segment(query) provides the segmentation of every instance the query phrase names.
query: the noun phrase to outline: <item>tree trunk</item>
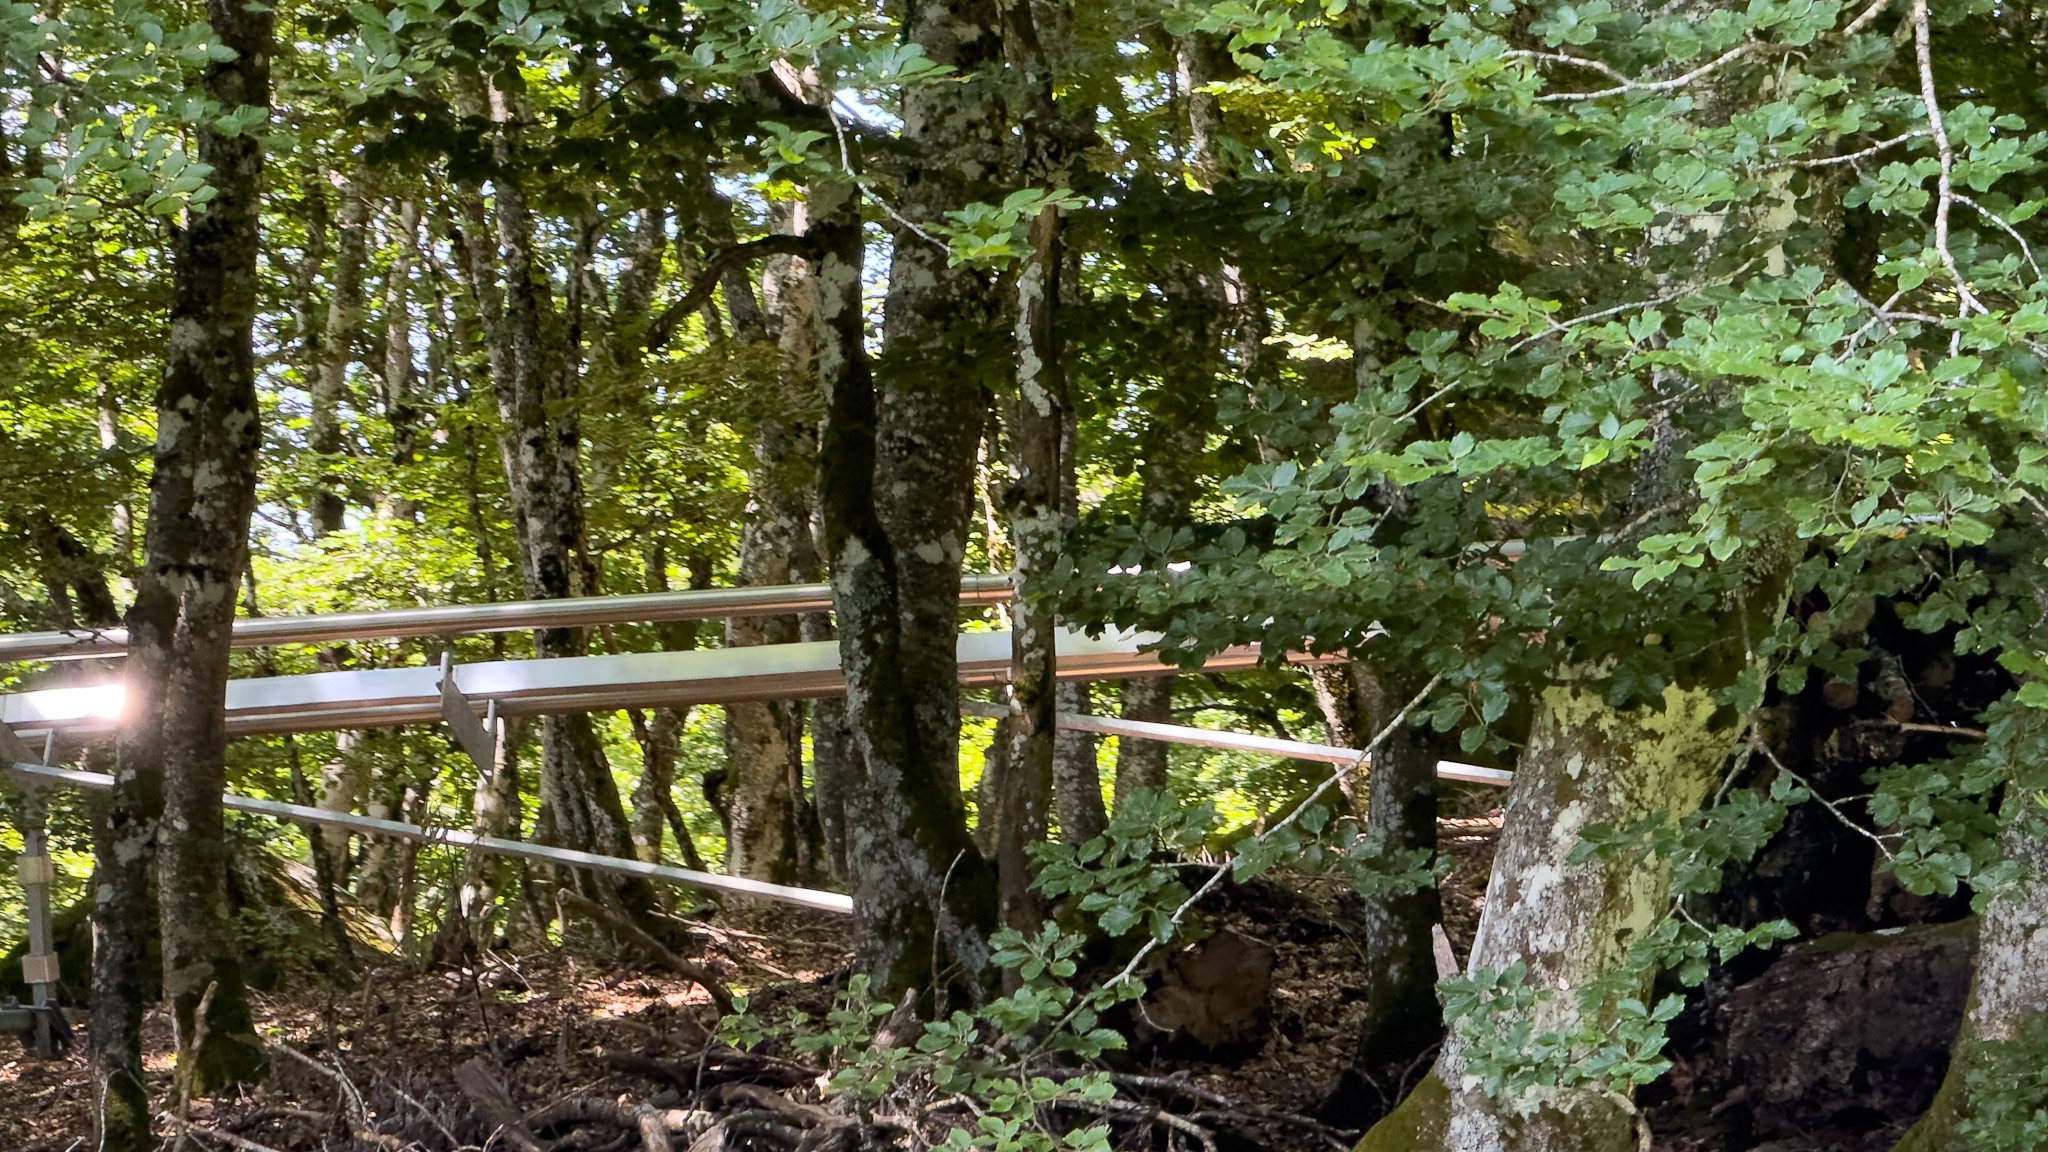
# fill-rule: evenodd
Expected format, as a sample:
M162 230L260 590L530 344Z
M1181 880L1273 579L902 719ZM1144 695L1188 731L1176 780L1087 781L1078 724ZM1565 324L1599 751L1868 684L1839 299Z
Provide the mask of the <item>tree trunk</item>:
M1432 931L1442 915L1437 889L1427 886L1410 893L1364 900L1366 1012L1354 1054L1324 1112L1328 1122L1351 1128L1368 1127L1401 1102L1427 1055L1442 1041L1441 1008L1435 994L1436 972ZM1436 750L1424 731L1406 723L1383 739L1369 766L1363 830L1389 853L1435 851L1437 803ZM1356 663L1318 669L1318 694L1331 693L1331 743L1356 748L1388 722L1421 687L1421 678L1380 673Z
M2002 858L2019 866L2019 875L1994 897L1980 919L1976 967L1964 1022L1950 1052L1950 1064L1932 1106L1896 1146L1896 1152L1968 1152L1974 1146L1962 1123L1983 1110L1984 1102L1967 1083L1973 1071L1994 1092L2038 1080L2048 1026L2048 835L2042 832L2035 806L2039 793L2009 784L2005 805L2008 824L2001 836ZM2008 1101L2022 1117L2037 1117L2048 1101L2031 1094Z
M1166 789L1168 782L1168 746L1164 742L1123 737L1119 739L1115 767L1114 795L1119 804L1133 791ZM1121 717L1126 720L1159 723L1171 723L1171 703L1175 676L1165 675L1128 679L1120 682Z
M680 708L656 708L647 713L635 711L630 714L637 742L642 746L643 772L631 800L633 837L644 860L660 862L664 823L671 829L686 867L705 871L704 862L674 800L673 791L682 735L690 710L687 706ZM663 651L689 651L698 648L698 624L693 621L657 625ZM647 592L668 591L666 550L657 542L647 550L644 567ZM710 558L697 554L687 565L691 589L709 588L713 576Z
M404 490L415 462L420 411L414 401L412 331L409 298L410 281L418 247L419 216L416 203L409 199L397 202L393 253L385 283L384 318L385 322L382 400L392 435L391 461L394 471L388 482L390 488ZM417 522L419 511L416 501L395 493L386 493L388 512L393 519Z
M1661 810L1674 820L1695 809L1711 791L1733 734L1710 723L1716 707L1706 688L1666 688L1662 710L1614 711L1597 694L1561 675L1540 697L1529 740L1518 762L1468 972L1527 964L1529 986L1556 992L1532 1011L1536 1035L1566 1026L1578 1018L1574 989L1614 974L1633 944L1666 915L1668 865L1624 859L1569 860L1587 827L1598 822L1621 828ZM1396 1110L1367 1133L1359 1150L1441 1148L1458 1152L1626 1152L1636 1146L1636 1131L1625 1103L1593 1088L1539 1089L1518 1101L1494 1100L1463 1080L1467 1042L1453 1031L1432 1070ZM1642 987L1610 995L1594 1009L1607 1025L1620 998L1647 994L1647 973Z
M1055 810L1059 821L1061 841L1071 844L1081 844L1101 834L1107 823L1107 813L1103 802L1098 761L1098 740L1094 733L1063 728L1058 732L1054 749L1054 778ZM1087 683L1060 683L1054 691L1058 711L1087 715L1093 711Z
M999 916L1005 926L1028 932L1036 928L1041 914L1031 891L1028 846L1045 840L1052 812L1057 714L1056 645L1058 622L1049 602L1036 598L1057 562L1062 535L1061 492L1063 433L1068 403L1057 324L1058 276L1062 263L1059 213L1048 207L1030 224L1031 251L1017 277L1014 329L1015 395L1006 407L1012 481L1005 495L1016 558L1015 575L1019 593L1012 611L1012 664L1008 695L1010 745L996 790L1002 798L997 844Z
M726 706L727 775L721 793L730 822L726 870L734 874L781 883L800 883L815 877L810 815L801 786L803 709L797 702L743 701ZM816 464L816 430L804 416L812 410L813 380L791 371L778 377L750 431L749 500L741 535L738 582L742 586L784 585L814 574L817 567L809 524ZM726 647L797 642L802 628L796 617L737 617L726 622ZM767 327L745 275L728 275L724 286L734 334L741 340L765 339ZM730 206L719 198L708 218L722 223L721 234L731 237Z
M519 532L522 580L529 598L548 599L594 594L596 580L587 562L580 464L580 423L573 403L575 367L535 249L533 220L519 177L502 167L493 179L497 238L505 271L501 313L493 291L478 290L490 346L492 378L505 435L501 447ZM607 855L632 857L633 849L624 807L588 715L578 714L542 718L540 800L553 844ZM584 654L584 636L575 628L537 629L534 649L543 658ZM501 124L496 145L501 165L509 159L512 118L503 93L491 91L491 115ZM496 280L481 234L468 237L473 282L480 286ZM627 880L614 894L635 911L652 906L652 893L645 881ZM578 882L592 898L612 899L609 882L580 872ZM465 209L474 221L482 215L480 204Z
M142 1006L133 996L144 928L139 922L157 790L161 786L162 824L156 838L164 985L175 1015L180 1086L197 1096L261 1075L265 1060L254 1032L230 920L226 883L230 862L221 798L225 789L225 699L230 637L255 495L256 460L261 441L252 334L257 303L263 152L256 132L229 137L206 125L198 130L200 160L210 165L216 196L175 239L173 296L142 570L130 619L130 722L121 739L121 777L104 843L101 932L109 948L97 1016L110 1026L94 1038L106 1054L102 1147L149 1146L146 1111L137 1116L139 1057L133 1041ZM226 108L269 105L270 9L233 0L209 0L206 18L235 58L209 64L201 80L208 94Z
M346 503L339 463L344 444L340 414L363 304L362 274L367 248L368 217L367 174L360 168L339 191L340 202L335 221L337 239L321 359L310 375L309 449L321 458L324 468L308 496L315 538L339 532L345 524Z
M960 410L979 411L939 387L953 372L936 373L917 390L904 364L878 389L865 350L860 282L864 252L857 190L848 183L819 181L811 187L812 227L821 250L816 271L819 373L828 399L819 482L854 754L848 757L845 828L860 962L886 996L928 986L954 966L975 984L987 966L986 924L993 907L991 880L967 832L958 778L957 593L977 421L958 419ZM907 234L899 240L891 278L891 346L901 357L947 326L939 313L944 290L960 274L945 270L945 256ZM919 0L907 21L912 37L942 64L973 63L983 50L965 52L950 38L953 27L986 38L985 24L947 24L956 16L946 5ZM941 130L932 122L978 122L972 107L956 108L951 120L932 102L971 104L975 98L932 89L905 99L906 135L924 140ZM928 218L939 214L932 191L922 190L911 210ZM913 302L931 310L918 323L904 313Z

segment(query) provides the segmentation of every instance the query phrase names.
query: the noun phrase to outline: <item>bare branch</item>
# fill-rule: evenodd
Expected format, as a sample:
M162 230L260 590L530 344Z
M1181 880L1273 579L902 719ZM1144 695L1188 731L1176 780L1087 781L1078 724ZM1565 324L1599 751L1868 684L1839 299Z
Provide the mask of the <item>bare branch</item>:
M1872 156L1904 142L1930 135L1930 131L1922 129L1909 132L1880 142L1855 152L1840 155L1792 161L1787 166L1808 169L1855 162Z
M1929 130L1935 141L1939 165L1934 244L1938 257L1956 285L1959 314L1967 316L1971 310L1989 311L1976 297L1961 274L1949 245L1950 217L1956 197L1952 183L1955 154L1946 130L1937 94L1931 55L1931 35L1927 0L1913 0L1910 17L1913 26L1921 100L1929 122Z
M755 259L778 255L803 257L813 254L813 246L807 236L800 235L773 234L727 248L715 255L698 274L682 297L670 305L650 324L645 340L645 348L651 353L665 346L683 320L709 302L723 275L734 267Z
M1854 35L1866 28L1890 4L1890 0L1874 0L1853 21L1842 30L1843 37Z
M2035 259L2027 242L2015 228L2000 216L1965 194L1957 192L1952 195L1959 202L1971 207L2003 231L2018 244L2024 257L2038 280L2042 275L2042 271Z
M1620 80L1617 86L1589 92L1552 93L1536 97L1537 103L1580 102L1635 92L1658 92L1669 91L1692 84L1734 61L1767 49L1784 50L1780 47L1751 39L1705 64L1679 76L1659 81L1637 81L1621 76L1608 66L1582 58L1531 53L1532 58L1553 59L1602 72Z

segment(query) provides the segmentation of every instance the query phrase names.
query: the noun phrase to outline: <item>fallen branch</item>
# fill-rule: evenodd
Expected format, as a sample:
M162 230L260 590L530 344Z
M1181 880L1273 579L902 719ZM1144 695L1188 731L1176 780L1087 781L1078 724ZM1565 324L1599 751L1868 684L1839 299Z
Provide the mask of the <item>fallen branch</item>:
M1071 1096L1055 1099L1052 1104L1113 1116L1143 1116L1148 1123L1158 1124L1192 1137L1200 1143L1205 1152L1218 1152L1214 1138L1208 1129L1193 1121L1155 1106L1120 1100L1093 1100L1083 1097Z
M723 1015L733 1014L735 1007L732 993L708 969L676 954L629 918L568 888L559 890L559 898L566 905L601 923L651 956L670 970L696 983L705 990Z
M343 1101L351 1127L359 1129L368 1127L367 1109L361 1093L347 1076L335 1068L331 1068L287 1045L268 1041L264 1046L266 1051L274 1055L283 1055L336 1082L341 1091Z
M191 1123L167 1112L159 1116L183 1135L204 1138L244 1152L278 1152L278 1150L232 1133Z
M549 1145L540 1140L528 1126L521 1111L513 1104L505 1087L477 1057L456 1068L455 1077L458 1086L477 1108L485 1123L494 1129L493 1137L500 1135L522 1152L550 1152Z

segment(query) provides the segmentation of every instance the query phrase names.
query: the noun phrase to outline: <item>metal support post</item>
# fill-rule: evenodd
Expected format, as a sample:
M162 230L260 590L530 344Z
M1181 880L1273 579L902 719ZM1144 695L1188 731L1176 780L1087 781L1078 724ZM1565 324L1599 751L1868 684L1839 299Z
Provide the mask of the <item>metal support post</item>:
M49 892L56 874L47 850L46 805L43 787L30 785L20 794L16 822L23 839L23 851L17 861L17 875L23 889L28 925L28 948L22 962L25 982L30 986L35 1048L38 1056L47 1059L58 1055L59 1037L53 1027L57 1011L59 967L55 949ZM34 763L36 758L10 728L0 724L0 756L12 763ZM45 764L49 749L46 742Z

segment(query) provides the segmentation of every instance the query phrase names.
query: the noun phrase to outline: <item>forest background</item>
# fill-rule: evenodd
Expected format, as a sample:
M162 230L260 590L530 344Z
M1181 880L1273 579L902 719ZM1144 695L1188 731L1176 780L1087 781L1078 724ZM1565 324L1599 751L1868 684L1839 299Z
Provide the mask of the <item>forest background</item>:
M1812 927L1752 886L1758 852L1817 822L1865 862L1842 902L1890 885L1976 927L1975 983L1944 1083L1908 1146L2035 1148L2048 1130L2037 1059L2048 1047L2048 843L2041 789L2048 308L2035 255L2045 70L2041 13L1977 0L1515 5L910 1L882 6L498 1L117 3L4 8L0 420L0 606L12 630L129 628L127 660L10 669L22 686L123 678L139 707L114 743L76 754L118 780L109 799L54 804L65 899L92 894L92 1045L106 1147L154 1146L138 1025L159 984L177 1022L179 1092L201 1096L261 1074L231 896L250 857L281 851L309 867L339 966L344 902L406 955L450 962L500 938L550 946L576 934L561 901L596 910L595 948L669 930L674 897L580 873L553 877L221 817L223 788L406 819L461 812L482 831L852 892L863 993L926 1017L914 1070L836 1032L848 1099L956 1077L987 1114L957 1137L995 1147L1106 1144L1114 1127L1055 1121L1063 1103L1116 1093L1095 1067L1146 955L1186 941L1197 896L1277 866L1341 872L1367 908L1366 1017L1343 1089L1368 1147L1634 1147L1688 994ZM219 698L226 677L497 658L802 641L839 644L845 699L552 717L515 728L481 775L427 728L227 742ZM229 620L268 614L830 580L833 614L230 653ZM1516 770L1477 940L1442 983L1433 946L1437 759L1450 754ZM1307 731L1372 754L1356 774L1210 757L1054 734L1059 709ZM1051 679L1058 624L1149 628L1186 672L1087 691ZM1011 628L1017 668L998 722L961 724L953 644L961 626ZM962 613L961 573L1012 571L1015 605ZM1196 676L1205 655L1256 640L1273 668Z

